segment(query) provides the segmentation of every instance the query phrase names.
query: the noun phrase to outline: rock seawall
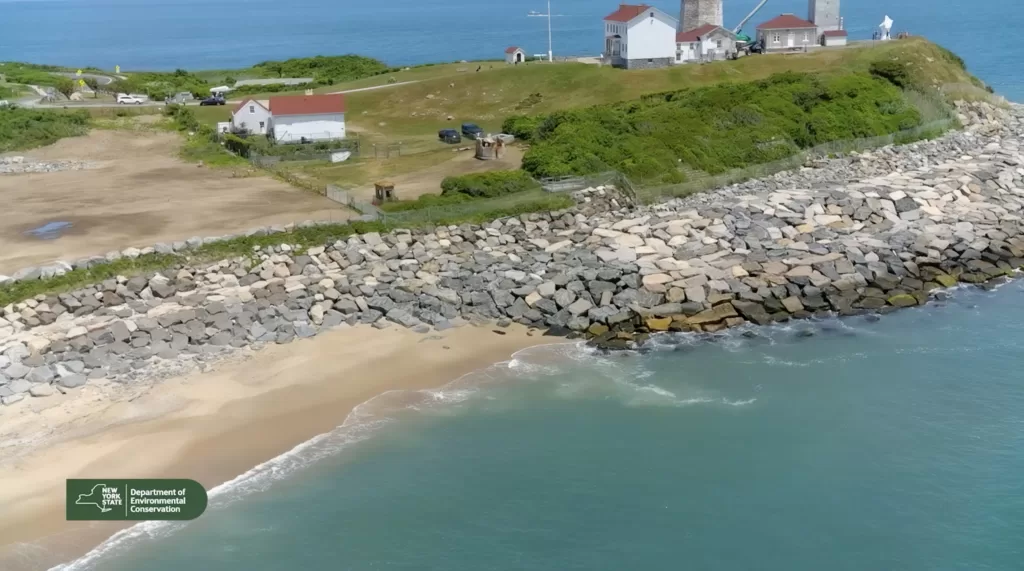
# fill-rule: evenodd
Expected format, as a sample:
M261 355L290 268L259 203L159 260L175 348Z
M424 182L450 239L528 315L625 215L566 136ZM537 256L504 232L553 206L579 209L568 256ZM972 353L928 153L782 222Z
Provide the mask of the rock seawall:
M234 349L289 342L329 328L366 324L376 327L402 326L426 333L474 321L523 324L583 336L605 349L627 348L654 331L712 332L749 322L761 324L828 314L883 312L924 303L941 287L1000 279L1024 265L1024 153L1024 108L962 105L961 120L968 129L931 141L821 161L810 167L648 207L626 206L614 189L600 187L577 193L579 207L567 212L525 215L484 224L364 234L299 253L286 244L253 252L252 256L136 277L114 279L71 293L28 300L0 309L0 399L5 405L72 389L98 377L122 382L171 374Z

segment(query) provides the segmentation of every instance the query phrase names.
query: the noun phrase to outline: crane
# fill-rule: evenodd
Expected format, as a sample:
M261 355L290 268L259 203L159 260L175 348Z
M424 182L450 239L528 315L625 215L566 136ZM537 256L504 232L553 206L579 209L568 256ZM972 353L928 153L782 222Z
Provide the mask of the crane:
M737 35L737 39L749 44L752 39L748 36L741 34L743 28L751 18L753 18L768 1L769 0L761 0L753 10L744 18L741 21L732 31L733 33Z

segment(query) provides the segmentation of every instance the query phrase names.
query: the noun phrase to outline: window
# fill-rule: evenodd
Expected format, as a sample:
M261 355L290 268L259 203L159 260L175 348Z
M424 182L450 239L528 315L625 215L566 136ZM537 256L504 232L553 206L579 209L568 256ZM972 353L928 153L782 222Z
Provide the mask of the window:
M781 35L777 32L776 32L772 34L772 40L775 44L781 42Z
M655 13L653 12L651 12L650 15L651 18L654 18L655 17Z
M648 59L647 61L648 63L652 63L655 61L652 59Z
M722 49L722 41L723 40L720 39L716 40L716 47L720 49L721 47Z
M254 105L250 105L249 108L249 113L251 114L255 114L255 107Z
M805 43L809 42L809 32L805 31L804 34L803 38L803 42Z
M265 122L261 121L259 123L259 127L261 130L265 128Z

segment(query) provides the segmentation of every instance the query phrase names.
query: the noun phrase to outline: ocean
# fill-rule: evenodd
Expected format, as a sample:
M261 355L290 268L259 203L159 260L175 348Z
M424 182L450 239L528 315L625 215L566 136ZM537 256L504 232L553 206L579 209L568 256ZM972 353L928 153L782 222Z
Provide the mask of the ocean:
M512 0L485 2L477 0L380 0L373 2L314 0L173 0L0 0L0 59L78 66L90 65L112 70L116 64L125 70L221 69L245 67L264 60L327 54L358 53L399 65L468 59L502 59L505 47L516 44L532 54L547 54L547 18L526 17L530 11L547 12L545 0ZM923 35L952 49L967 61L969 69L1011 100L1024 100L1024 78L1015 71L1024 56L1022 43L1005 41L1007 30L1019 29L1022 19L1018 0L971 1L967 0L845 0L840 7L852 39L869 39L886 14L895 21L893 30ZM603 46L602 18L616 9L619 0L552 0L552 51L561 56L598 55ZM808 0L772 0L745 26L747 32L779 13L793 13L806 17ZM733 28L760 0L725 0L725 24ZM651 4L677 16L679 1L649 0Z
M1024 282L1013 282L994 291L959 289L947 301L874 319L823 320L708 336L665 336L651 352L602 356L572 342L534 348L431 392L389 393L358 407L344 425L212 491L208 513L188 524L143 523L128 529L61 571L253 571L291 569L484 571L489 570L802 570L1009 571L1022 569L1024 543ZM545 19L525 17L528 10L544 11L541 1L493 2L384 0L374 3L312 1L132 2L125 0L0 0L0 59L131 69L232 68L274 58L350 52L375 56L395 65L499 57L506 44L523 45L532 54L546 51ZM843 12L852 37L867 38L887 12L897 29L928 36L962 55L972 71L1010 99L1024 100L1021 44L987 40L1020 22L1017 3L918 0L845 2ZM600 19L616 2L557 0L552 5L556 55L593 55L600 50ZM772 0L754 23L781 12L804 12L806 0ZM726 1L726 23L736 23L756 0ZM674 12L675 2L653 3Z
M250 571L290 569L479 571L484 570L802 570L1019 570L1024 559L1024 379L1024 281L989 291L961 289L943 302L878 318L830 319L735 331L710 337L687 334L664 337L647 353L598 355L575 343L536 347L433 391L388 394L360 406L345 425L213 491L210 511L189 525L142 523L64 571L177 571L183 569Z

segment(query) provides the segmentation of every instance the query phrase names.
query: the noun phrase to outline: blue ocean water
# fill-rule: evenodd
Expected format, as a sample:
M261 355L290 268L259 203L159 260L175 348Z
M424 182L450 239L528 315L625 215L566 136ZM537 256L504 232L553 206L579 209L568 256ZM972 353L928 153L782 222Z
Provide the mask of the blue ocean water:
M0 0L0 61L13 60L126 69L216 69L242 67L264 60L323 54L358 53L380 58L396 66L466 59L501 58L504 47L515 44L535 54L547 53L547 19L526 17L529 11L547 12L545 0L513 0L482 2L478 0L380 0L373 2L318 0L75 0ZM1019 0L992 0L985 2L966 0L843 0L841 10L852 39L869 39L887 13L895 22L894 30L927 36L961 54L973 72L1011 100L1024 100L1024 80L1016 71L1024 55L1024 46L1014 35L1024 21ZM602 17L615 10L619 0L552 0L553 49L556 55L595 55L601 52L603 39ZM746 27L748 31L777 14L789 12L806 17L808 0L772 0ZM735 27L759 0L725 0L725 25ZM648 0L651 4L678 15L679 1Z
M883 317L814 321L707 337L687 335L666 338L650 353L600 356L573 344L534 348L436 391L388 394L366 404L344 426L214 492L211 511L188 525L142 524L70 569L105 571L177 571L183 569L266 571L283 569L480 571L485 570L804 570L1015 571L1024 563L1024 281L994 291L960 290L948 301Z

